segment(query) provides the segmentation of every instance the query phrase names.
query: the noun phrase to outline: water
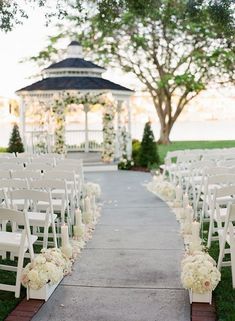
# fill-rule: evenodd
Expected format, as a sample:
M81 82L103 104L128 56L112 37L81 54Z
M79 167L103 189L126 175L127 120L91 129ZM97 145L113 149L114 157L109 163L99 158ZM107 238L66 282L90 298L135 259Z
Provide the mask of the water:
M194 140L235 140L235 120L214 120L212 121L178 121L174 126L171 133L170 138L172 141L181 140L193 141ZM0 123L1 130L0 133L0 146L7 146L9 141L10 135L12 129L12 125L4 122ZM141 140L143 132L144 124L142 123L132 123L132 137ZM160 129L159 123L153 123L152 126L156 141L159 137L159 133ZM73 125L69 126L69 129L75 129L74 123ZM89 129L98 129L93 127ZM81 129L80 125L77 129Z

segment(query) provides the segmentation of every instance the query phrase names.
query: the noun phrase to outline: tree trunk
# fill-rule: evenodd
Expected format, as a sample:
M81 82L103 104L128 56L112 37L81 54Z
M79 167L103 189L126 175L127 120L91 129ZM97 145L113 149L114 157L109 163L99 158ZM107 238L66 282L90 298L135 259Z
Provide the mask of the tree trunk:
M169 126L169 124L161 124L160 135L160 137L158 141L158 144L161 144L166 145L171 143L169 137L172 126Z

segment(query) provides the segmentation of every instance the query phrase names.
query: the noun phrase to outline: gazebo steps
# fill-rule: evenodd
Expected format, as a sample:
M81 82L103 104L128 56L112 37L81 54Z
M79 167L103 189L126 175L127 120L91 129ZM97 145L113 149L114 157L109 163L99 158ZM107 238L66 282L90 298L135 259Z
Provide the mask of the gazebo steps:
M106 164L102 162L94 162L90 163L84 163L84 172L93 172L110 171L117 171L118 169L118 168L117 164L114 163Z

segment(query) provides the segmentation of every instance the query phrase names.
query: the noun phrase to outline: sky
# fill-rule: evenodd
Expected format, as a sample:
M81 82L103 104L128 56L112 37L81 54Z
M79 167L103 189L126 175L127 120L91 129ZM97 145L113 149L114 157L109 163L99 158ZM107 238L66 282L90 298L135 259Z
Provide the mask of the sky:
M40 73L41 68L37 66L37 63L27 62L20 63L24 58L28 58L38 54L40 50L46 47L48 38L51 35L56 34L56 29L51 23L47 28L45 25L45 19L42 10L39 9L30 11L29 19L25 20L24 21L23 25L17 25L11 32L5 33L0 31L0 97L16 97L15 91L35 81L35 78L31 77ZM120 78L122 82L122 85L126 86L131 83L132 85L134 80L129 77L124 77L120 70L109 70L104 74L104 78L107 78L115 82L120 83ZM70 39L68 39L66 44L66 40L62 44L66 48L70 41Z

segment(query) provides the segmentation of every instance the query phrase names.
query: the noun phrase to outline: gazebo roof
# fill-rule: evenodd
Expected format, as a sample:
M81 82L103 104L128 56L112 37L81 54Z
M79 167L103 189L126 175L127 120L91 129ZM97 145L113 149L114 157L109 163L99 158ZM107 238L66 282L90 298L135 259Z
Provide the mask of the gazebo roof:
M116 90L121 91L132 92L132 90L103 78L97 77L53 77L55 78L50 77L39 81L18 90L17 93L24 91L47 91L56 90Z
M44 69L45 70L51 69L66 68L76 68L95 69L100 69L104 70L105 69L97 65L90 61L88 61L82 58L68 58L66 59L65 59L56 63L51 64L50 66Z
M69 45L67 51L67 58L60 61L52 64L48 67L44 69L42 73L43 79L34 83L30 85L17 90L17 93L26 92L39 91L43 91L82 90L101 90L121 91L126 93L125 94L130 95L132 91L130 89L110 81L102 78L102 73L106 70L90 61L84 59L81 45L76 41L72 41Z

